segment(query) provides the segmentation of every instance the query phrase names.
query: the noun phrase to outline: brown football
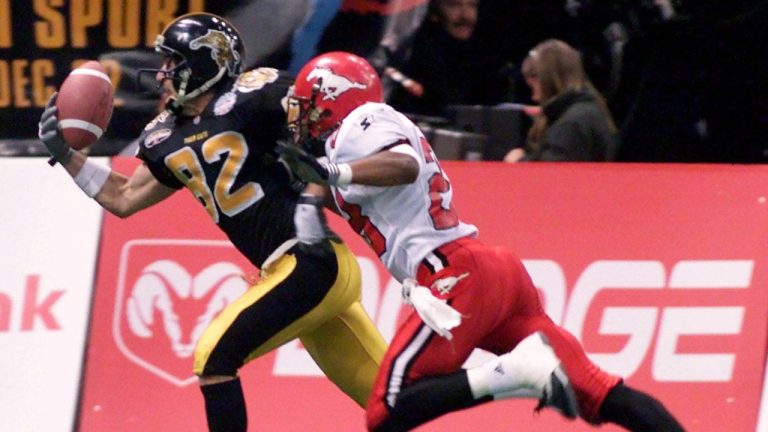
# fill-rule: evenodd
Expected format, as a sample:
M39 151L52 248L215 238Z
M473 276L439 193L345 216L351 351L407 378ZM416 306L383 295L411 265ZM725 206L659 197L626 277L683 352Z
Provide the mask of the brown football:
M98 61L87 61L70 73L60 87L56 102L58 113L59 125L64 139L74 150L80 150L89 146L99 139L105 131L112 115L114 91L111 81L104 68Z

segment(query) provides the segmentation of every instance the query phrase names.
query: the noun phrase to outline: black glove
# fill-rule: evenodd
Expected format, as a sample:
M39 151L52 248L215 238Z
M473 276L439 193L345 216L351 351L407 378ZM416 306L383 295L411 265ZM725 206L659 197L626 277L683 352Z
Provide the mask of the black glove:
M288 166L295 175L305 181L323 185L328 185L328 172L322 164L315 158L296 146L284 141L278 141L277 151L281 160Z
M63 139L58 128L58 123L56 101L57 93L53 93L50 97L40 118L38 136L54 160L64 165L69 161L74 151L70 147Z
M350 170L349 165L343 164L334 164L326 162L322 162L298 147L284 141L278 141L277 151L280 155L280 160L287 164L296 176L307 182L323 185L334 185L343 183L346 184L351 180L351 170L344 176L344 170ZM346 178L341 182L339 181L342 176Z

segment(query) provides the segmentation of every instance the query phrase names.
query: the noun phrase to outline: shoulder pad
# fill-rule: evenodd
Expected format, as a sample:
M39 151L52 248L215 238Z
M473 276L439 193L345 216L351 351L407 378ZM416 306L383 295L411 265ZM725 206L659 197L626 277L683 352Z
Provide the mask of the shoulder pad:
M154 128L159 124L166 122L171 116L171 115L170 111L166 110L162 112L146 125L144 129L146 131L148 131Z
M267 84L271 83L277 80L279 76L279 72L277 69L263 67L265 68L259 68L245 72L239 76L235 84L236 91L243 93L249 93L262 88Z

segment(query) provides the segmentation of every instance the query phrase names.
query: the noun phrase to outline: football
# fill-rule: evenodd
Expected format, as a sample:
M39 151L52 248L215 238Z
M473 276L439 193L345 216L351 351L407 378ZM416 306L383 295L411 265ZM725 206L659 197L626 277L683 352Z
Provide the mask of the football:
M61 85L56 101L59 123L63 138L73 149L80 150L89 146L99 139L105 131L112 115L114 90L111 81L104 68L98 61L87 61L72 71Z

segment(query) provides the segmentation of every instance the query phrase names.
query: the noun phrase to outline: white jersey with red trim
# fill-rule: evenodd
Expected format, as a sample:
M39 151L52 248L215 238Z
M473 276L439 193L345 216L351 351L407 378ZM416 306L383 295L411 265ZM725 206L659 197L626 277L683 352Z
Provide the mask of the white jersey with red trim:
M452 205L452 190L451 185L423 134L415 124L387 104L369 103L357 108L346 117L337 131L325 142L326 152L331 163L347 163L387 150L401 152L412 156L419 162L419 173L416 181L410 184L386 187L358 185L354 184L331 188L338 208L354 230L363 236L395 278L401 281L405 278L415 277L417 267L427 254L442 245L458 238L477 234L477 227L460 221Z

